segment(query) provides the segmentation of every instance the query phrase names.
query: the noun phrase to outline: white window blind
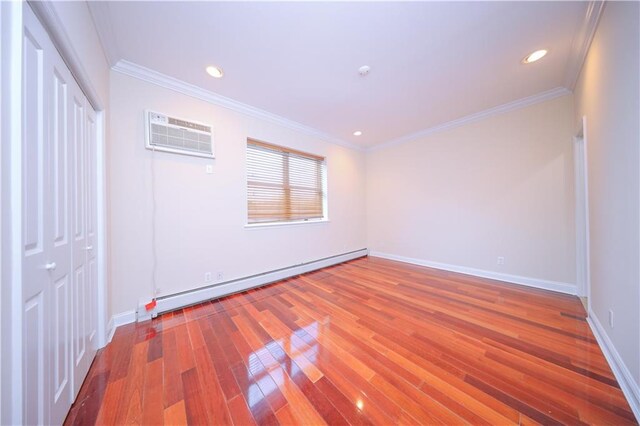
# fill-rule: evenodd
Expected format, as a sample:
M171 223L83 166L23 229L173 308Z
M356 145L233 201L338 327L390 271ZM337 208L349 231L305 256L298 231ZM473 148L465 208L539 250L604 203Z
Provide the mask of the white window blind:
M247 140L248 186L248 223L286 222L325 218L325 158L283 147L251 139Z

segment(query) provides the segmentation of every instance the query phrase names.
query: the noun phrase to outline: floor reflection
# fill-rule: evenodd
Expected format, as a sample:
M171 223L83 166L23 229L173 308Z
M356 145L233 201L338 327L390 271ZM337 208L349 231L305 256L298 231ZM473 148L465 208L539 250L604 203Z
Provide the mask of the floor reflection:
M248 371L247 378L250 384L247 390L249 406L252 410L273 392L277 391L281 387L287 387L290 380L295 382L305 374L301 366L317 363L317 358L321 347L318 340L326 324L313 321L292 331L284 337L272 340L261 348L249 354L247 358Z

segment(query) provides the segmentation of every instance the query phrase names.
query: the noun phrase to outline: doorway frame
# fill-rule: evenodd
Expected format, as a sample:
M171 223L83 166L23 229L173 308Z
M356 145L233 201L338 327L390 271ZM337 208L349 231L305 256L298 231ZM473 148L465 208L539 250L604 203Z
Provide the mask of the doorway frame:
M576 275L578 291L578 296L587 298L587 312L591 312L591 293L590 260L589 197L588 172L588 143L587 120L587 116L582 116L578 123L573 141L575 181L575 213L576 235Z

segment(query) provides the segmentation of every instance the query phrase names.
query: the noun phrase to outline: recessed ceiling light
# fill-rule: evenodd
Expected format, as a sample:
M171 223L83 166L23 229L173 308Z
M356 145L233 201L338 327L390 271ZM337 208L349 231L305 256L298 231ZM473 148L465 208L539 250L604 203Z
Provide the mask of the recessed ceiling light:
M356 136L361 136L363 132L358 130L358 131L353 132L353 135Z
M543 49L535 51L524 58L522 62L526 64L534 62L540 59L545 56L548 52L546 49Z
M222 69L218 67L214 66L209 66L206 68L206 72L210 75L215 78L219 78L223 77L224 73Z

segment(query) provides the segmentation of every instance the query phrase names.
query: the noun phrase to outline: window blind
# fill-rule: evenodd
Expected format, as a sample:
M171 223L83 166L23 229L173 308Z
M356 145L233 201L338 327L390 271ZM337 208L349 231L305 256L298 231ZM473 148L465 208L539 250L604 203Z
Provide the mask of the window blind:
M247 143L248 187L248 223L259 223L282 222L324 218L325 158L283 147L255 140L249 139Z

